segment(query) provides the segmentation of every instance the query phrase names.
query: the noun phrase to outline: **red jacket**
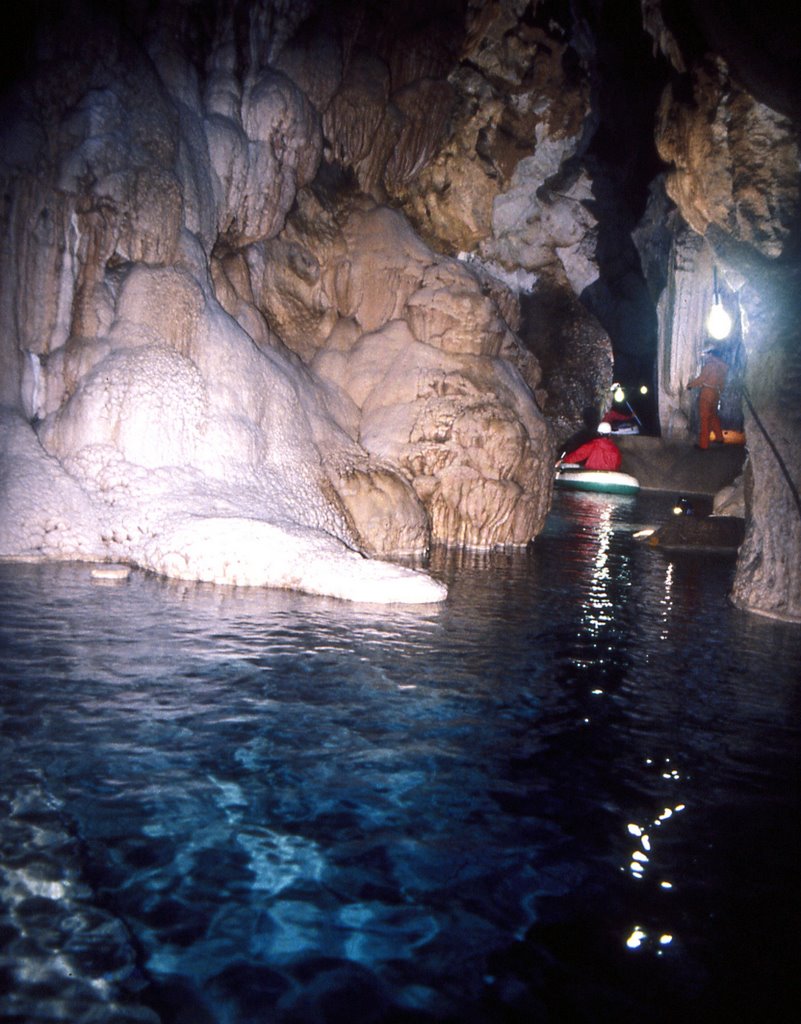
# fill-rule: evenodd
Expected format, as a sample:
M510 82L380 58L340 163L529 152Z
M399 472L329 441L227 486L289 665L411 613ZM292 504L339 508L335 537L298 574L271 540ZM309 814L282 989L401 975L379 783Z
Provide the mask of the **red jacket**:
M581 446L572 452L564 456L562 461L566 463L584 463L584 468L600 470L617 470L622 462L622 456L616 444L607 437L598 437Z

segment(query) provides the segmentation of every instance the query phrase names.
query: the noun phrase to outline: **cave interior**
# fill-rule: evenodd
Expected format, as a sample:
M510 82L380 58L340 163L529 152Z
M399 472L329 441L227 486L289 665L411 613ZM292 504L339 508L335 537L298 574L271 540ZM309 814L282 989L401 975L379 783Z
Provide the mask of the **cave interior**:
M19 528L23 498L5 495L3 555L117 558L160 571L220 579L220 569L181 568L152 537L169 530L132 506L111 526L101 474L129 493L143 470L186 469L185 489L168 500L181 507L204 476L203 516L226 503L223 481L270 505L269 524L322 532L364 555L418 554L434 542L483 546L527 543L542 527L549 500L553 447L580 426L583 409L608 405L613 382L623 384L646 434L691 443L698 420L687 386L710 343L705 320L713 300L720 299L734 322L725 344L731 379L721 407L725 425L748 436L748 458L743 483L747 530L733 595L743 607L790 619L801 616L799 269L799 16L784 4L682 0L412 0L402 6L369 0L287 5L267 0L132 0L114 3L16 4L5 32L0 105L4 222L0 296L1 404L31 425L44 451L103 504L96 536L66 519L61 530ZM104 432L97 427L98 379L119 381L117 420ZM147 373L181 387L140 401ZM216 444L242 466L239 475L207 451ZM286 389L269 413L257 389ZM269 359L253 371L243 337ZM267 567L234 582L276 582ZM295 434L284 418L301 407L304 427ZM275 481L268 497L258 492L267 466ZM147 551L133 550L136 530L151 537ZM150 503L173 493L162 480Z

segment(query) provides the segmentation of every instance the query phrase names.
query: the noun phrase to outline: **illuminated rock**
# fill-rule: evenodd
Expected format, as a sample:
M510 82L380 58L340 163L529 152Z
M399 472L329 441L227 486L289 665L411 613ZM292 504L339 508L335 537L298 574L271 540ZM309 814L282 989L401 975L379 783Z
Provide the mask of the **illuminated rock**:
M412 233L405 218L392 210L359 200L353 207L346 202L319 238L320 218L290 218L286 233L319 258L322 281L328 281L341 320L311 360L312 370L350 398L357 412L357 435L362 446L375 458L398 468L428 511L433 541L482 547L498 544L524 545L541 530L550 498L553 443L550 431L517 364L527 371L533 384L538 380L535 368L474 275L463 263L438 257Z
M672 165L666 180L667 193L677 206L679 219L671 224L670 275L659 301L663 429L675 434L685 433L692 407L684 387L707 337L705 323L713 298L713 266L717 267L722 290L736 321L728 343L737 392L743 396L742 409L748 453L745 475L746 536L740 549L732 596L737 605L770 616L801 622L801 509L796 482L801 478L800 441L797 418L799 367L799 276L796 249L800 203L798 124L752 95L721 57L711 56L691 67L692 103L666 89L660 108L655 139L662 157Z
M9 130L1 175L9 190L0 300L2 401L9 409L0 469L0 557L32 559L81 559L132 564L184 579L293 588L353 599L385 602L442 600L445 589L421 572L364 557L427 553L431 528L422 504L398 469L377 460L357 444L347 397L314 377L272 330L277 327L295 341L311 326L287 315L268 324L252 294L239 296L257 264L241 249L266 244L279 232L298 189L315 174L321 150L320 117L298 87L276 70L237 80L222 47L208 85L205 109L184 57L153 50L163 61L164 78L133 48L121 54L101 32L88 52L104 51L93 68L74 75L59 89L57 73L19 89L19 121L31 127L20 139ZM270 270L257 285L287 294L285 266L309 282L310 270L291 248L266 253ZM214 293L215 282L243 326L221 307ZM304 292L293 309L308 308ZM73 29L59 43L67 51Z
M238 246L273 237L280 230L298 189L314 177L322 149L319 119L312 105L300 90L283 74L266 72L248 85L240 100L234 86L224 94L225 103L219 101L219 87L210 101L213 105L203 122L212 172L212 184L216 205L217 230L230 244Z
M279 356L268 357L214 306L183 341L184 353L165 343L112 348L78 383L74 391L39 427L39 440L22 417L10 415L2 452L3 488L0 494L0 556L30 559L80 559L125 562L178 578L241 585L267 585L365 601L438 601L445 590L424 574L398 566L370 562L361 554L421 553L428 545L428 520L409 486L391 470L373 463L326 416L323 398L306 373Z
M83 557L129 561L186 576L314 587L312 567L330 543L360 554L335 561L348 581L367 571L363 555L422 554L431 540L474 545L524 544L540 530L550 497L552 433L575 430L585 406L599 403L611 382L611 331L617 359L656 352L655 306L659 302L659 402L663 431L687 436L693 412L683 384L699 352L713 264L739 319L742 365L756 413L746 427L753 484L735 594L738 603L789 618L801 616L800 538L791 481L797 481L797 252L799 192L797 118L736 75L737 59L705 55L711 42L731 40L736 18L701 1L681 7L713 17L687 33L672 5L641 4L643 23L676 72L655 120L653 81L666 82L665 68L630 78L613 63L632 42L638 14L618 23L604 5L529 5L514 0L410 5L263 3L250 8L214 3L105 5L76 0L21 22L29 30L4 79L0 164L3 195L0 259L0 402L11 410L0 493L2 552L10 557ZM654 231L659 258L642 262L652 294L641 308L636 253L626 250L638 200L610 202L656 161L636 139L654 133L661 158L671 164ZM614 89L642 88L642 96L608 108L608 75ZM279 530L288 538L282 558L267 557ZM649 166L632 167L629 141ZM247 548L248 523L261 542Z
M666 188L689 225L702 236L712 224L735 240L747 243L766 256L779 257L792 239L801 196L798 167L801 154L796 127L790 120L754 98L731 76L725 62L720 58L693 71L693 105L677 101L670 91L665 91L656 130L656 141L663 160L671 166Z

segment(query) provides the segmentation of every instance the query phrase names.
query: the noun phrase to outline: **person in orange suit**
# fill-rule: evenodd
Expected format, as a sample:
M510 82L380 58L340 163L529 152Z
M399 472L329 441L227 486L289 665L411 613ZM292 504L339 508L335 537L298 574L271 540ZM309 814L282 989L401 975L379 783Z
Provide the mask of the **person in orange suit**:
M563 457L562 462L570 464L583 464L585 469L602 470L618 470L622 462L622 455L614 441L604 436L599 436L577 448Z
M710 445L710 432L714 431L717 443L723 441L722 429L718 413L718 408L721 394L725 386L728 372L728 365L722 357L721 349L714 348L708 349L701 373L687 384L688 389L700 388L699 403L700 429L698 447L705 451Z

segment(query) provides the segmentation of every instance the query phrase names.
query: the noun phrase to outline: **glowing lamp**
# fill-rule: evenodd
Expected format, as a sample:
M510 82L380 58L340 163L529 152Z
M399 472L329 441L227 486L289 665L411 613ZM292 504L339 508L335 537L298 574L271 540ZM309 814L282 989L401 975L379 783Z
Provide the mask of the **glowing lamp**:
M618 385L614 389L613 397L616 402L623 402L625 398L625 393L622 387Z
M722 340L729 336L732 328L732 318L725 309L720 299L717 277L717 268L713 267L714 279L714 296L712 308L707 318L706 325L709 335L716 340Z
M709 335L716 340L722 340L729 336L732 328L732 319L721 303L715 303L712 308L708 316L706 324Z
M641 385L639 390L641 395L645 395L647 394L649 389L646 385Z

